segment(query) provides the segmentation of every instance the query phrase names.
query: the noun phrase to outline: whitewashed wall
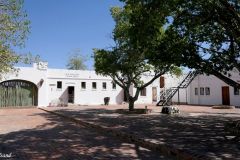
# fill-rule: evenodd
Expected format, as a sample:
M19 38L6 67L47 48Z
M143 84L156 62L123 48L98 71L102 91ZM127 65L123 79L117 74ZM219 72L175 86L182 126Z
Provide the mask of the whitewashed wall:
M157 88L157 100L159 100L160 94L160 81L158 77L153 83L146 87L146 96L142 96L139 94L138 100L134 103L139 104L149 104L153 103L152 88L155 87ZM146 76L141 79L146 83L150 81L152 77L146 77ZM136 90L134 87L133 90L132 88L134 95L136 91Z
M47 72L42 70L39 70L35 67L31 68L25 67L19 67L17 72L4 75L2 81L11 80L25 80L34 83L37 87L38 85L38 106L46 106L48 105L47 101L48 97L47 86L47 82L46 75L47 77ZM41 80L43 80L43 82L41 86L39 85Z
M190 85L189 88L191 96L190 99L190 104L210 105L221 105L222 103L222 86L229 86L230 104L231 105L240 106L240 95L234 95L234 88L228 85L216 77L212 75L209 76L205 75L198 75L193 81ZM200 87L209 87L210 89L210 95L205 95L200 95ZM234 73L233 74L232 79L240 82L240 77L238 74ZM195 88L198 88L198 95L195 95Z
M177 87L183 80L187 75L188 74L183 74L182 76L178 77L177 77L173 75L167 74L164 75L165 79L165 88L164 88L165 90L170 88L173 87ZM182 103L188 103L188 98L190 95L188 94L189 92L187 88L185 89L180 89L179 92L179 102ZM173 102L178 102L178 92L173 96L172 101Z
M112 89L112 82L111 78L102 76L96 75L95 71L83 71L69 70L49 69L48 72L48 76L49 88L48 90L49 94L49 98L48 103L52 103L50 102L55 101L60 98L62 98L67 104L68 88L70 86L74 86L75 96L74 101L75 104L84 105L95 105L104 104L104 97L110 97L110 101L109 104L121 104L123 101L123 92L121 88L117 85L116 84L116 89ZM62 89L57 89L57 81L62 81ZM82 89L81 86L81 82L86 82L86 89ZM92 82L96 82L97 86L96 90L92 88ZM102 83L106 82L107 86L106 90L102 88Z
M112 89L112 81L110 77L104 77L96 74L95 71L79 71L75 70L53 69L39 70L36 65L33 67L20 67L18 74L8 74L3 77L2 81L18 79L23 80L30 81L38 86L38 106L47 106L54 102L58 101L61 98L66 104L68 99L68 86L74 86L75 90L75 104L84 105L98 105L104 103L104 97L110 97L110 104L121 104L124 99L124 94L122 89L117 84L116 89ZM222 86L229 86L214 76L198 75L192 82L187 89L181 89L179 93L180 97L180 102L184 103L188 102L188 104L213 105L222 104ZM157 87L157 97L159 101L160 95L160 83L158 78L151 84L146 88L146 96L139 95L139 97L135 104L148 104L152 103L152 87ZM172 87L177 87L186 75L177 78L177 77L166 74L164 75L165 79L165 89ZM240 95L234 95L233 87L229 87L230 89L230 101L231 105L240 106ZM210 95L195 95L195 88L198 88L198 92L200 92L200 87L210 87ZM232 73L232 79L236 81L240 82L240 77L239 73ZM62 81L62 89L57 89L57 81ZM103 81L107 83L107 89L105 90L102 89L102 85ZM81 82L86 82L86 89L81 89ZM97 89L92 89L92 82L97 82ZM146 76L142 78L145 82L149 81L152 78ZM178 95L177 92L173 99L174 102L178 102ZM131 93L135 93L135 89L132 87L130 90ZM42 79L44 83L40 86L39 84Z

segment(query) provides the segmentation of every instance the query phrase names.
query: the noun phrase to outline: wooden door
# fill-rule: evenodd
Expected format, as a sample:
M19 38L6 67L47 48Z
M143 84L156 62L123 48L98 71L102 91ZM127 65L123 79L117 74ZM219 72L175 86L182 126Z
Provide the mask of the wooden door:
M165 79L162 75L160 78L160 88L164 88L165 86Z
M228 86L223 86L222 89L222 104L225 105L230 105L230 101L229 88Z
M68 103L74 103L74 87L73 86L69 86L68 89Z
M157 101L157 88L156 87L152 87L152 101L155 102Z
M38 93L37 86L31 82L26 81L22 80L8 80L10 81L5 81L1 83L0 84L0 108L3 107L17 107L24 106L22 107L31 106L37 106L37 102L38 96L37 91Z

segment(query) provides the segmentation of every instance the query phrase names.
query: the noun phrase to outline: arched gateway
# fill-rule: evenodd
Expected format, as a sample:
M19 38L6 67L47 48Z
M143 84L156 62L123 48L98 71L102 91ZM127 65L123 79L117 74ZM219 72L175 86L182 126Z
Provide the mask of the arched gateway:
M33 83L28 81L22 80L9 80L0 83L0 107L12 107L31 106L37 106L38 102L38 90L37 86Z

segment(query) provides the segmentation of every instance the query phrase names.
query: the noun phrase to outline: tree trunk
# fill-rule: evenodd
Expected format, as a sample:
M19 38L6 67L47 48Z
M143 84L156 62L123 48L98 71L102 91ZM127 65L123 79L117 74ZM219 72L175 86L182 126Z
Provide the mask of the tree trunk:
M129 111L133 111L134 109L134 102L135 102L133 98L131 96L129 99Z

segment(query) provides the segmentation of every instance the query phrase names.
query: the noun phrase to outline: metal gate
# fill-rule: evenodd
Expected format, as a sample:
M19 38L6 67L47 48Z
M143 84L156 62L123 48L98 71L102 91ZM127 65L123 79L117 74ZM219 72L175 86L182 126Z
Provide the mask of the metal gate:
M33 106L37 106L38 94L37 95L38 91L37 86L31 82L26 81L22 80L8 80L10 81L5 81L0 83L0 107L8 107Z

